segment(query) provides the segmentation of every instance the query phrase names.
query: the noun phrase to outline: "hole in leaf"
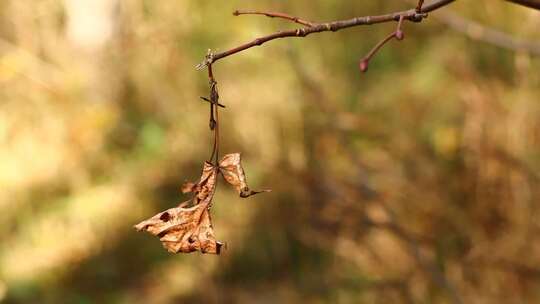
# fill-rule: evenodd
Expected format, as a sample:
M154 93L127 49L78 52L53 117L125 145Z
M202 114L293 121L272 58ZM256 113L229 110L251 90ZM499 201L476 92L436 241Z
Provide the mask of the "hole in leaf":
M165 222L168 222L170 219L170 214L167 212L165 212L161 214L160 219L161 220Z

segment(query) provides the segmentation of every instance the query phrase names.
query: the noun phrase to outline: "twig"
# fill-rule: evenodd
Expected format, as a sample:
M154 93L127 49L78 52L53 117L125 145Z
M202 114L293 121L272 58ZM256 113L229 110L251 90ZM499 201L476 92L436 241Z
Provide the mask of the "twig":
M415 7L416 12L419 12L417 13L421 12L424 1L425 0L419 0L416 9Z
M219 95L217 89L217 83L215 80L213 73L212 65L208 64L207 66L209 82L210 92L210 98L200 97L205 100L209 101L210 107L210 120L209 124L210 130L214 131L214 140L213 144L212 153L209 159L209 162L213 162L215 157L214 165L218 166L219 152L219 113L218 109L219 101ZM210 51L207 57L211 57ZM223 105L220 106L224 107Z
M419 13L414 9L382 15L372 16L357 17L349 19L320 23L315 23L309 22L309 26L292 30L279 31L269 35L257 38L251 41L223 52L207 55L202 63L197 66L199 69L212 63L224 58L243 51L256 46L259 46L269 41L281 38L292 37L304 37L314 33L330 31L334 32L339 30L362 25L368 25L394 21L398 21L401 17L405 20L416 22L422 21L427 15L427 13L454 2L456 0L438 0L422 7ZM256 12L249 11L249 13L256 13L272 17L278 17L297 22L296 20L307 21L284 14ZM235 15L239 15L243 12L237 11Z
M233 12L233 16L245 15L249 14L254 15L264 15L271 18L280 18L284 19L303 25L310 27L314 26L314 23L309 21L298 18L284 13L272 12L251 11L245 10L237 10Z
M396 30L389 35L372 48L372 49L360 62L360 63L359 67L362 72L366 72L367 71L370 59L376 54L378 50L384 46L387 42L393 38L395 38L399 41L403 39L404 35L402 30L403 16L400 16L398 24Z

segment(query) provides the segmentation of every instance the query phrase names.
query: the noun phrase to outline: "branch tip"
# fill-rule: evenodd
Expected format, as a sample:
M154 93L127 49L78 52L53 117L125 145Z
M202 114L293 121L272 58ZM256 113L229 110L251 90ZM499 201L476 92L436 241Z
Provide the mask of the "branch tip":
M360 61L359 66L360 71L364 73L367 72L368 68L369 60L365 58Z
M315 23L293 16L284 13L274 12L260 11L248 10L235 10L233 13L234 16L245 15L262 15L271 18L280 18L309 27L314 27Z
M398 29L395 33L395 38L400 41L404 39L404 34L402 30L400 29Z
M207 54L202 62L196 65L196 70L201 70L206 67L210 67L211 65L215 60L214 57L214 53L210 50L212 49L208 49Z
M375 45L370 51L361 61L359 65L360 70L363 72L367 72L369 62L374 55L389 41L394 38L399 41L404 39L404 34L402 28L403 22L406 17L404 15L400 15L398 21L397 27L395 31L390 34L382 40Z

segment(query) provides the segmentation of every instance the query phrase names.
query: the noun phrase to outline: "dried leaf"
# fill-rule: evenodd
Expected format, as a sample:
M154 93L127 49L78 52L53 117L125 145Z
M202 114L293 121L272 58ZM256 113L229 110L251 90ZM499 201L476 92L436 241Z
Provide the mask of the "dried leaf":
M254 191L250 189L247 184L245 174L243 169L241 165L241 157L240 153L232 153L224 156L219 163L219 169L225 179L229 184L233 185L241 197L245 198L258 193L265 192L270 192L271 190Z
M143 221L134 227L140 231L147 231L152 234L159 237L165 248L170 252L176 253L181 252L187 253L199 250L203 253L208 253L219 254L221 249L222 243L216 241L214 235L209 212L216 186L217 168L208 162L205 162L200 180L196 183L188 182L182 186L183 193L194 192L192 200L182 203L177 208L172 208L158 214L147 220ZM183 208L191 201L194 206L190 208Z
M136 225L135 228L140 231L147 231L152 234L159 237L165 248L170 252L177 253L181 252L186 253L197 251L208 253L219 254L223 244L215 240L209 211L215 191L217 174L218 170L222 173L226 181L235 187L241 197L247 197L257 193L270 191L269 190L257 191L250 190L247 185L244 171L241 165L241 158L239 152L223 156L218 168L209 162L205 162L201 177L197 183L189 182L185 183L180 190L185 193L193 193L193 198L186 202L182 203L177 207L166 210ZM193 207L185 208L191 202Z
M190 208L186 208L178 207L169 209L156 215L151 218L136 225L135 228L140 231L147 231L152 234L159 237L164 246L169 252L176 253L182 252L187 253L198 251L205 253L220 254L222 243L215 240L214 233L209 212L210 200Z
M183 193L188 193L192 192L195 193L194 199L196 199L193 205L196 205L203 201L212 199L216 184L217 170L215 166L208 162L205 162L200 180L196 183L188 182L184 184L181 188Z

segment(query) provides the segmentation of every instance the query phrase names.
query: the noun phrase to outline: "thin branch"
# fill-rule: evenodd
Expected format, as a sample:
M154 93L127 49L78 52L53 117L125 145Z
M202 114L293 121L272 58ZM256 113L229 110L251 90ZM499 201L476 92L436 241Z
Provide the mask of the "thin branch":
M418 12L421 12L424 1L425 0L419 0L417 5L415 9L417 13Z
M402 30L403 16L400 16L400 17L396 30L389 35L372 48L372 50L361 60L360 65L360 69L362 72L366 72L368 68L369 62L371 59L377 52L383 46L390 40L393 38L395 38L399 41L403 39L404 35Z
M217 83L215 80L213 73L212 65L210 63L207 67L208 73L210 92L209 98L201 97L202 98L209 101L210 107L210 123L209 121L210 130L214 132L214 138L212 152L208 162L213 162L215 156L215 165L218 166L219 152L219 113L218 115L219 95L217 89Z
M220 128L219 119L219 109L216 105L214 108L215 109L216 127L214 131L214 135L216 144L215 153L215 161L214 165L217 167L219 163L219 155L220 141L220 137L219 126ZM217 105L217 98L215 102ZM217 82L214 83L217 85ZM217 185L217 181L216 179L216 183Z
M284 13L274 12L249 11L247 10L237 10L233 12L234 17L235 16L244 15L263 15L272 18L280 18L284 19L303 25L310 27L314 26L316 24L315 23L292 16L289 15Z
M292 37L304 37L314 33L330 31L334 32L339 30L362 25L368 25L394 21L398 21L402 16L404 20L419 22L426 18L428 13L456 1L454 0L438 0L427 5L422 6L421 11L417 13L416 9L412 9L383 15L358 17L342 20L320 23L314 23L310 26L292 30L280 31L266 36L260 37L241 45L223 52L207 55L204 61L196 67L199 69L221 59L243 51L256 46L259 46L269 41L281 38ZM292 17L285 14L279 14L279 17L294 21L296 17ZM268 16L277 17L276 13L260 13Z

